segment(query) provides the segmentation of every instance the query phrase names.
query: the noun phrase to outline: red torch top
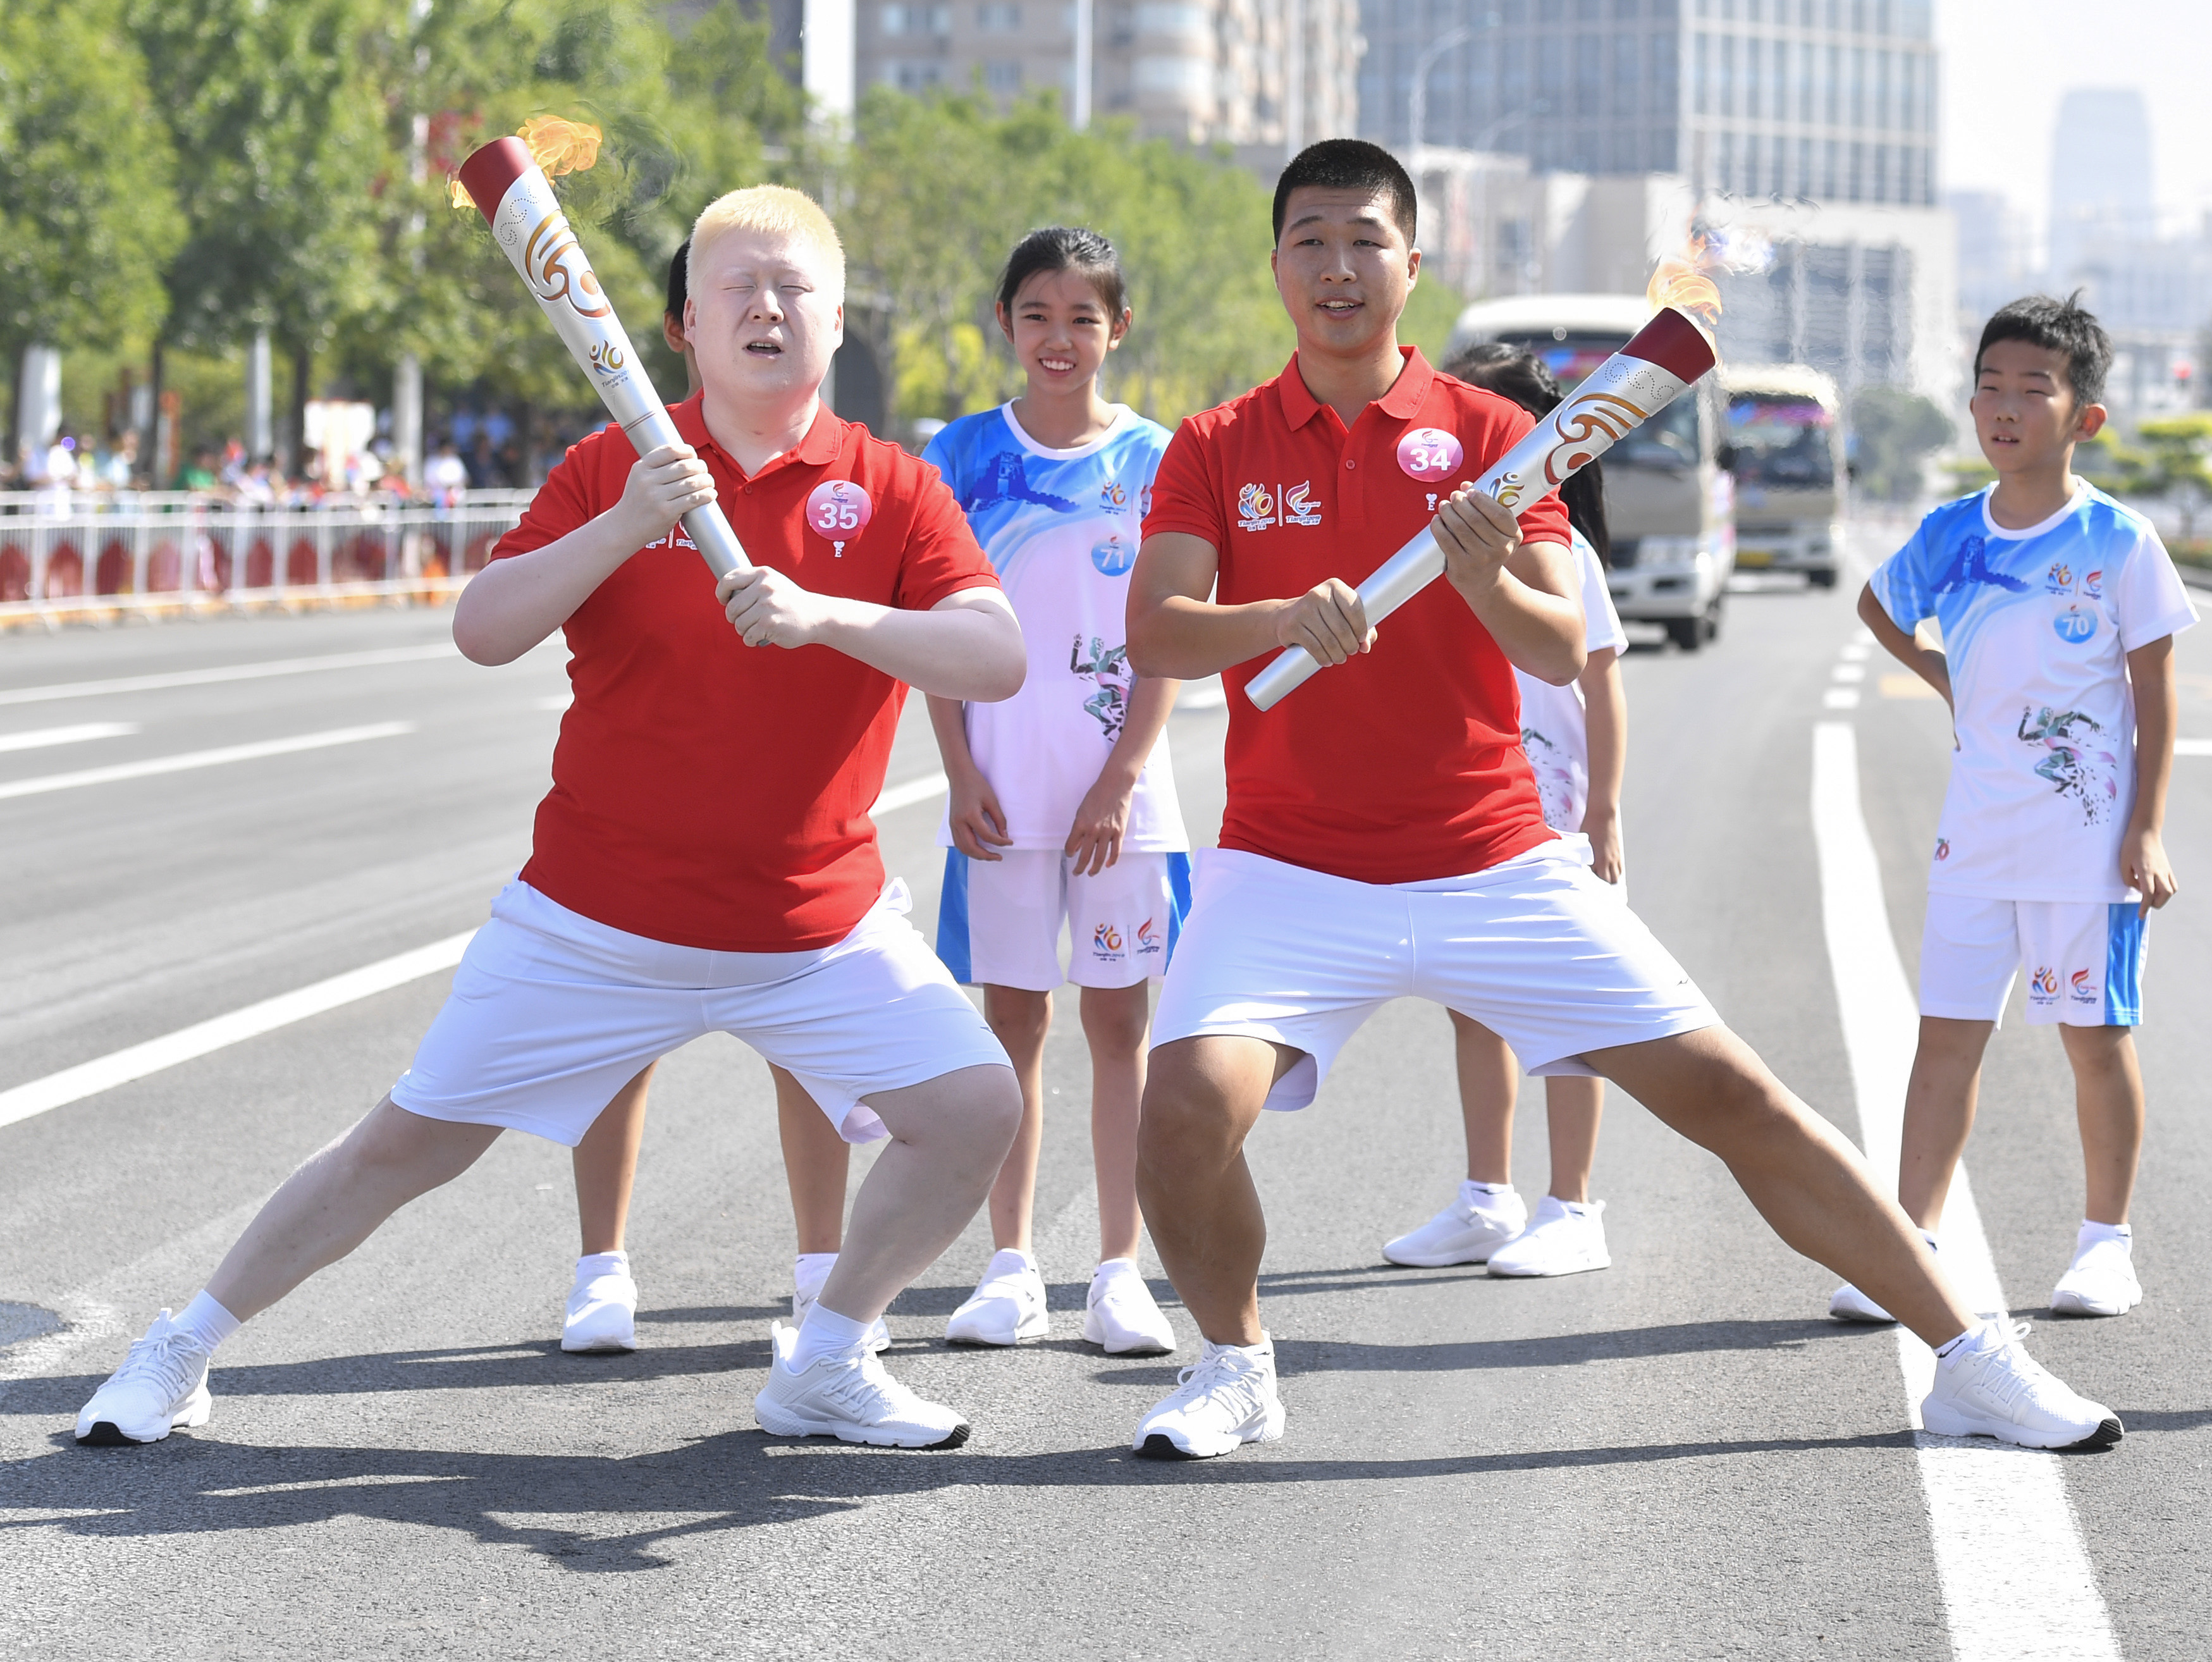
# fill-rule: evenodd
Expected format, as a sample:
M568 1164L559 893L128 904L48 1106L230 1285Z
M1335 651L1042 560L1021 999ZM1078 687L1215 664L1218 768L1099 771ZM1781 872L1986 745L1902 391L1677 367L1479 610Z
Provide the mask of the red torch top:
M497 138L474 151L459 168L459 180L487 221L490 221L514 181L538 165L528 147L519 138L512 136Z
M1716 356L1710 340L1691 319L1674 307L1662 307L1622 350L1626 354L1657 365L1686 383L1694 381L1715 367Z

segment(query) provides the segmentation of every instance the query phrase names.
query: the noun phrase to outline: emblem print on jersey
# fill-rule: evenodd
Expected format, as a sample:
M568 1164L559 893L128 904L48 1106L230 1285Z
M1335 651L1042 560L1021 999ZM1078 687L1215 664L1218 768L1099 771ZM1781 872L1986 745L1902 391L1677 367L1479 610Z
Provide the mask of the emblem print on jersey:
M2084 598L2094 600L2101 599L2101 581L2103 574L2100 569L2085 573L2081 582L2081 593Z
M2054 562L2047 570L2045 581L2047 592L2055 595L2067 592L2072 585L2071 568L2063 562Z
M1122 939L1117 930L1109 923L1100 923L1095 928L1093 947L1094 956L1103 959L1117 959L1124 955Z
M1990 569L1988 566L1986 540L1978 534L1963 539L1958 554L1932 590L1938 596L1975 586L1992 586L2016 594L2026 593L2030 586L2027 581Z
M1283 492L1282 517L1284 525L1317 526L1322 522L1320 506L1310 500L1310 481L1303 481Z
M1237 501L1238 528L1249 532L1262 531L1274 525L1274 499L1263 485L1248 483L1240 489Z
M1133 545L1125 544L1117 534L1092 546L1090 557L1097 569L1104 575L1116 577L1125 575L1133 567L1137 551Z
M1465 454L1457 436L1442 429L1418 428L1405 433L1397 447L1397 459L1401 470L1411 478L1425 482L1436 482L1445 478L1459 467Z
M2063 641L2073 645L2081 645L2089 641L2097 633L2097 618L2095 613L2083 611L2078 606L2070 605L2053 619L2054 630Z
M1947 838L1939 837L1936 845L1934 857L1938 863L1948 860L1950 851L1950 845Z
M1161 949L1157 930L1153 920L1148 917L1140 923L1136 932L1136 951L1140 955L1158 954Z
M2025 709L2016 734L2022 742L2039 746L2045 752L2033 767L2035 774L2051 782L2058 795L2073 799L2082 810L2085 825L2106 823L2114 810L2117 801L2117 776L2120 764L2114 752L2104 747L2103 728L2094 719L2078 710L2056 712L2045 705L2034 713Z
M1151 511L1152 498L1152 487L1147 484L1139 490L1139 517L1148 517Z
M2030 998L2038 1003L2044 1003L2052 1001L2058 996L2059 984L2055 971L2046 966L2038 966L2031 981Z
M1128 500L1128 491L1119 481L1109 478L1102 486L1099 501L1100 509L1106 511L1118 511L1126 507Z
M835 556L841 558L844 548L869 522L872 515L872 502L864 488L849 480L830 480L817 485L806 499L805 516L811 527L832 541Z
M2075 971L2070 977L2071 996L2074 1001L2085 1005L2096 1003L2099 996L2099 990L2089 971L2086 970Z
M1084 710L1099 722L1109 743L1119 738L1125 721L1134 679L1127 667L1126 645L1108 648L1100 636L1091 636L1086 657L1085 638L1079 633L1073 639L1069 664L1071 674L1095 684L1095 689L1083 703Z

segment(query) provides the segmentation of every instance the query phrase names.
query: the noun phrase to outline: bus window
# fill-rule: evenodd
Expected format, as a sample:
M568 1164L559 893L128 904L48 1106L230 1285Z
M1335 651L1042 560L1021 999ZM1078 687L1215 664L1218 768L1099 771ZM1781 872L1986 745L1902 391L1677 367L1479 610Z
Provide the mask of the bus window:
M1813 399L1739 393L1730 405L1729 441L1735 451L1733 469L1741 484L1786 488L1830 490L1834 478L1833 420L1831 412Z

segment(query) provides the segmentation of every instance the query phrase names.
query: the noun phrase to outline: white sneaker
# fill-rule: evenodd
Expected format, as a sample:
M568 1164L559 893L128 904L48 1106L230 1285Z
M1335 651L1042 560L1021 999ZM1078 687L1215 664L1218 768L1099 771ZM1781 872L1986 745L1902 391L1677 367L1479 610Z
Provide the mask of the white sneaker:
M152 1443L166 1439L174 1428L194 1428L207 1423L211 1413L211 1397L208 1387L209 1355L188 1335L173 1325L171 1310L162 1308L143 1337L131 1344L125 1361L95 1392L77 1416L75 1435L80 1444L104 1446Z
M2124 1434L2121 1421L2111 1409L2077 1395L2029 1357L2021 1343L2029 1326L1998 1318L1938 1360L1932 1391L1922 1404L1922 1422L1929 1433L1952 1437L1985 1435L2007 1443L2041 1449L2102 1449L2118 1443Z
M1050 1331L1045 1285L1031 1258L1016 1248L996 1251L975 1291L947 1320L946 1340L954 1344L1001 1347L1012 1346L1023 1340L1042 1337Z
M1108 1355L1162 1355L1172 1352L1176 1343L1172 1328L1132 1260L1116 1259L1100 1263L1088 1292L1083 1336L1085 1341L1101 1346Z
M600 1354L633 1352L638 1348L635 1330L637 1286L625 1262L586 1276L580 1262L579 1277L568 1298L561 1348L564 1352Z
M1387 1261L1408 1267L1442 1267L1486 1261L1494 1249L1517 1237L1528 1225L1527 1204L1517 1193L1492 1194L1463 1182L1455 1199L1420 1227L1387 1242L1381 1251Z
M1611 1263L1601 1223L1604 1202L1571 1206L1549 1195L1541 1197L1527 1230L1490 1254L1487 1272L1493 1276L1528 1277L1559 1276L1605 1269Z
M1180 1371L1178 1389L1155 1406L1139 1424L1133 1446L1137 1455L1152 1458L1195 1459L1222 1456L1249 1442L1277 1440L1283 1434L1286 1417L1277 1391L1271 1336L1264 1335L1260 1344L1249 1349L1205 1342L1199 1363Z
M791 1300L793 1331L802 1326L817 1303L827 1275L823 1281L806 1286L795 1287ZM884 1320L879 1317L871 1327L867 1342L871 1354L879 1354L890 1348L891 1342Z
M2117 1316L2126 1312L2142 1301L2142 1288L2131 1263L2131 1235L2100 1233L2096 1239L2087 1239L2094 1226L2083 1225L2070 1267L2056 1285L2050 1303L2055 1313L2079 1316Z
M958 1447L969 1439L971 1428L956 1410L924 1400L890 1377L872 1350L865 1344L851 1351L821 1355L802 1371L790 1367L798 1334L779 1323L772 1324L773 1357L766 1385L755 1397L756 1419L763 1430L778 1436L830 1435L844 1441L892 1447L939 1449Z
M1851 1284L1847 1282L1838 1288L1829 1300L1827 1309L1831 1318L1854 1323L1889 1324L1896 1318Z

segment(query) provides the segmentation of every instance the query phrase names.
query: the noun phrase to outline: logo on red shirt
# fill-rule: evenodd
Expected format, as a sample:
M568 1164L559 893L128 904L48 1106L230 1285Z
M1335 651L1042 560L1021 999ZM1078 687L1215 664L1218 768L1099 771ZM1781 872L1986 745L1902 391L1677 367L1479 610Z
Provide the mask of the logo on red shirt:
M851 480L830 480L817 486L807 498L805 515L811 527L833 541L835 555L841 557L846 542L854 539L872 517L872 504L866 490Z
M1405 433L1397 447L1397 459L1401 470L1410 477L1427 483L1444 479L1459 468L1464 457L1463 447L1455 435L1437 428L1418 428Z
M1237 500L1238 529L1249 532L1262 531L1274 525L1274 499L1264 486L1255 484L1247 484L1241 488Z
M1311 527L1322 524L1321 507L1310 500L1310 481L1303 481L1283 492L1283 521L1285 525L1293 524Z

